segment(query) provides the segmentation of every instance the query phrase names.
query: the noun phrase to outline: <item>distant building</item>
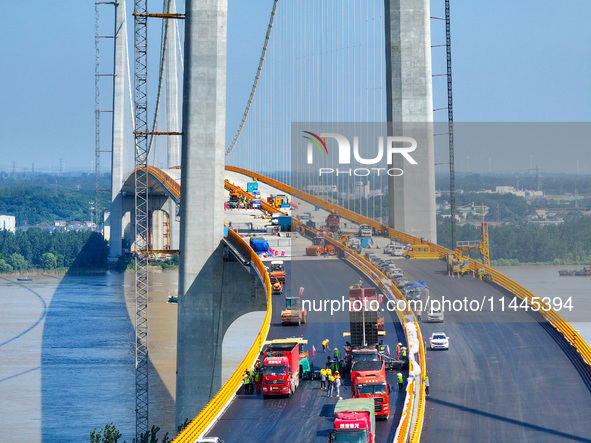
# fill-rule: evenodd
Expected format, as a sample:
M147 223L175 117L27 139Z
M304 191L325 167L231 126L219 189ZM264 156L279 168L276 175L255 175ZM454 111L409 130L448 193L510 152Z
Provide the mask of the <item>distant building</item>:
M15 216L4 215L0 215L0 230L7 230L14 233L15 231L16 225L16 221Z
M55 227L60 229L64 229L67 227L67 223L66 220L54 220L54 225Z

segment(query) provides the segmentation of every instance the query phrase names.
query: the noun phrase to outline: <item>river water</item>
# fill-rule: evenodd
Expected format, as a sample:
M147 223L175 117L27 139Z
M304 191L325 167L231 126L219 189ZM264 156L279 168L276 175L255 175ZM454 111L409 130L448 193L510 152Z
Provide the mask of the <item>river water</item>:
M123 434L122 438L130 442L135 433L134 331L129 313L133 311L134 284L133 274L108 273L94 276L33 276L33 281L19 282L14 276L0 277L0 441L15 440L30 442L88 442L90 430L113 422ZM162 428L160 436L166 431L174 434L174 414L176 339L176 305L166 303L167 293L176 290L177 272L157 272L150 274L150 422ZM572 297L573 312L560 311L591 344L591 277L558 277L558 270L566 267L541 266L537 267L503 267L498 269L542 297ZM264 316L260 313L251 313L232 325L224 341L224 375L228 377L253 340Z

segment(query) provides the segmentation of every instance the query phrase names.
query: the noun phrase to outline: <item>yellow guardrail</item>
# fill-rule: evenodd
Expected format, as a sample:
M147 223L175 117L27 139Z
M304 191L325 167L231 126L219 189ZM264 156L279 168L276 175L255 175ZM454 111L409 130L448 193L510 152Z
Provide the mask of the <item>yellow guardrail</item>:
M557 330L561 332L565 339L572 344L587 364L591 367L591 348L580 335L562 316L527 289L503 274L470 258L470 269L475 272L482 268L493 277L493 281L528 302L532 307L541 306L538 310ZM420 243L421 239L394 229L375 221L296 189L275 180L242 168L226 166L227 170L250 176L308 202L319 206L330 211L336 211L343 217L361 224L366 224L395 239L412 244ZM411 442L419 442L424 416L425 395L423 383L421 383L421 394L419 400L419 411L412 431ZM431 242L427 242L441 259L453 251ZM424 352L424 346L421 339L421 366L425 369ZM351 250L349 254L355 254Z
M263 346L269 330L272 310L271 283L267 272L263 263L259 257L241 237L230 229L227 236L246 253L263 278L267 294L267 309L262 326L255 340L246 355L233 374L220 390L210 401L199 414L190 423L173 441L177 443L192 443L203 435L208 429L226 406L235 395L242 383L245 371L253 366Z
M181 194L181 188L175 179L162 170L156 167L152 166L148 166L147 171L158 178L169 187L169 188L179 199ZM132 175L136 173L140 168L136 168L131 174Z

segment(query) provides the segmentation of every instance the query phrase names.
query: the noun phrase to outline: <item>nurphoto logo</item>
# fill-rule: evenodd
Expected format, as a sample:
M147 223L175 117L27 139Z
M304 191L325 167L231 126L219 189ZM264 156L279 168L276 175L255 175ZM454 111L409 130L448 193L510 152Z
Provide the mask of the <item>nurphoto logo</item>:
M319 167L319 176L332 174L341 175L369 176L372 172L380 176L384 171L391 176L401 176L405 172L400 168L392 167L394 155L400 155L411 165L418 165L418 162L409 154L417 148L417 142L414 138L402 136L387 136L384 149L384 136L379 136L377 140L377 152L373 158L365 158L361 156L358 136L353 136L353 158L359 165L378 165L383 161L385 151L388 168L380 167L341 168ZM321 154L330 155L327 146L327 139L331 138L337 142L338 150L338 165L351 165L351 143L346 136L336 133L322 133L318 135L308 131L303 131L306 135L302 137L307 140L307 164L314 164L314 145L318 148Z

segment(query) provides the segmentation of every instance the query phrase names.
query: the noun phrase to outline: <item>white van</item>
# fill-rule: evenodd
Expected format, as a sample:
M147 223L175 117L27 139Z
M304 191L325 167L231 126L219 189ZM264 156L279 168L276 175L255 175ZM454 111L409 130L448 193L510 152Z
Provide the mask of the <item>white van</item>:
M371 226L365 224L361 224L359 228L359 235L362 237L371 237L373 233Z
M390 254L393 256L403 256L405 248L404 246L398 245L393 245L393 246L390 250Z

